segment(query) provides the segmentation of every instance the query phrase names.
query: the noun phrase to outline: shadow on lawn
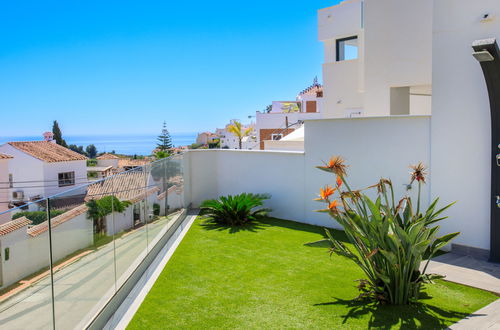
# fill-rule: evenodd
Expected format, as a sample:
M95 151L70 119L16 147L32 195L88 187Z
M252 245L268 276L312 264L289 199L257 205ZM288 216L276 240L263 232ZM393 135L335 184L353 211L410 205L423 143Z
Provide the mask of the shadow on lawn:
M233 234L237 233L241 231L257 232L265 229L271 226L265 223L255 222L250 223L240 226L229 226L221 224L209 222L202 222L200 225L203 229L208 230L214 230L222 232L223 231L228 231L228 233Z
M344 305L348 310L347 314L343 315L343 324L346 324L351 317L356 319L368 314L371 316L366 328L388 329L398 325L402 328L407 329L442 329L447 328L450 323L450 319L463 319L471 314L443 309L422 303L407 306L397 305L383 305L365 300L346 300L334 297L335 301L331 302L314 304L314 306ZM432 298L424 293L421 299L429 299ZM478 314L472 314L474 317Z

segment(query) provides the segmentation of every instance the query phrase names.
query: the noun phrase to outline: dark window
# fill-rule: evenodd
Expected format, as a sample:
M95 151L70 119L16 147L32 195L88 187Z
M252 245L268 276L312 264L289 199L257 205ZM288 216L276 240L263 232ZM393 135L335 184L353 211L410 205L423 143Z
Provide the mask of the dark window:
M351 37L336 40L336 61L340 61L356 59L358 58L358 39L356 35Z
M5 248L5 261L8 261L10 258L10 248Z
M272 140L281 140L281 139L283 136L283 134L272 134Z
M9 174L9 188L13 188L13 174Z
M59 173L58 176L59 187L70 186L75 184L75 173L73 172L66 172L62 173Z

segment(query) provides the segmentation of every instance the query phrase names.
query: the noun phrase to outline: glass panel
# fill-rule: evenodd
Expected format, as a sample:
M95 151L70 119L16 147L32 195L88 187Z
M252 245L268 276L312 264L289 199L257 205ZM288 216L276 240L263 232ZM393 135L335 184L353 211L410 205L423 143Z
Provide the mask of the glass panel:
M46 207L48 201L44 199L0 213L0 327L7 329L53 328L52 298L49 250L49 242ZM24 194L29 196L31 188L27 186L22 189ZM30 198L17 196L18 201Z
M183 194L182 159L180 154L159 160L151 164L150 178L149 180L150 184L156 192L151 194L148 198L148 203L152 208L152 220L148 227L148 232L149 246L152 247L156 245L159 240L163 237L169 228L173 225L173 221L184 206Z
M358 58L358 39L356 36L352 37L337 40L336 44L337 50L337 61L340 61L356 59Z
M92 184L69 190L50 198L50 205L52 217L52 245L54 268L54 291L56 322L56 328L65 329L76 328L83 329L87 323L91 321L96 311L103 307L106 302L115 294L114 246L109 215L112 210L112 187L106 180Z
M134 271L147 254L147 232L146 223L147 215L144 203L144 194L147 177L147 172L143 167L138 167L125 172L121 173L109 178L112 183L116 198L120 203L120 208L116 209L112 216L115 239L115 246L117 282L117 288L120 288L133 271Z

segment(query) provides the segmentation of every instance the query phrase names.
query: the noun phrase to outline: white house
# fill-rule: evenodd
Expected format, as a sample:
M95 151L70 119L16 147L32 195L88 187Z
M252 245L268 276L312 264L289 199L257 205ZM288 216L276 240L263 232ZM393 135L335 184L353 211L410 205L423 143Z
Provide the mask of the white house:
M12 158L12 156L6 154L0 153L0 224L7 222L11 220L10 214L1 214L9 210L9 191L10 187L9 178L9 162Z
M255 125L257 141L260 150L268 149L291 150L303 150L303 146L299 147L300 143L292 145L288 143L276 142L301 127L304 120L309 119L319 119L323 117L321 110L323 101L323 88L318 82L316 78L312 85L300 92L297 96L295 101L273 101L271 110L267 113L263 113L259 111L256 112L256 123Z
M211 143L219 137L215 134L210 132L202 132L197 135L196 142L197 144L206 145L209 143Z
M232 125L239 120L233 119L227 124L225 128L221 129L216 129L216 133L220 139L220 147L224 149L239 149L239 140L237 136L227 130L228 126ZM242 149L246 149L250 150L254 149L258 149L258 143L256 135L255 127L254 123L251 123L247 125L242 125L242 130L245 130L249 128L253 128L250 134L242 140Z
M8 199L13 205L20 206L30 201L34 201L39 199L71 190L78 186L83 185L87 183L87 172L86 163L87 157L59 145L52 140L44 141L14 142L9 142L0 146L0 153L5 153L13 157L9 162L8 171L8 175L10 186L10 195ZM85 192L75 190L67 195L75 195L84 194Z

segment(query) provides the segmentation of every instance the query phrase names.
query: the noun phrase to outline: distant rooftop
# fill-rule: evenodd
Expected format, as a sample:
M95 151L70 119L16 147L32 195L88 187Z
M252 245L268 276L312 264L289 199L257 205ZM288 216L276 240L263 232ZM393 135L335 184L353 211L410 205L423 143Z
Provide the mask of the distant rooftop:
M8 142L9 145L38 159L48 163L57 162L69 161L82 160L86 160L87 157L55 143L46 141L30 141L26 142Z
M97 157L96 159L101 160L118 159L119 159L119 157L113 154L109 153L106 153L102 154L103 155Z

